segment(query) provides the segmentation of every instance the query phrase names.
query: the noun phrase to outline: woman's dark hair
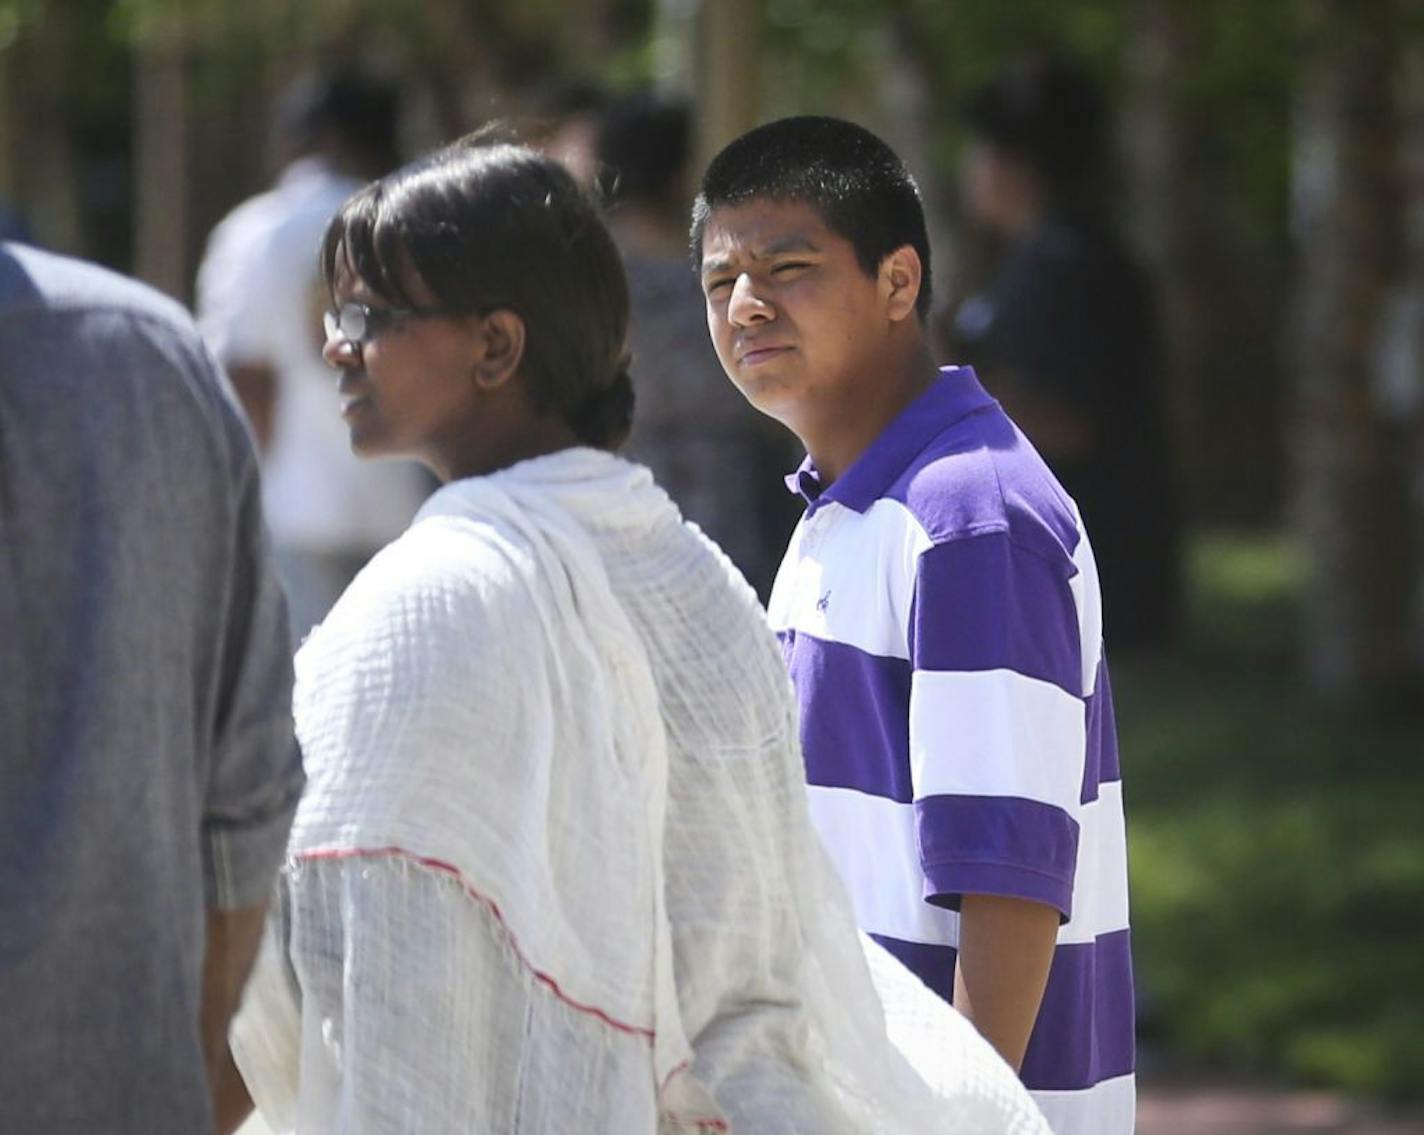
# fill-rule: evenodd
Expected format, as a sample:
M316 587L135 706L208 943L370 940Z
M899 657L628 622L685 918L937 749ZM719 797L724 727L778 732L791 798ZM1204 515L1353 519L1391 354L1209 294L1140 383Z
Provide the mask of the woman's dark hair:
M884 141L858 124L829 117L805 116L782 119L756 128L729 143L708 166L692 211L691 244L694 268L700 270L703 231L714 208L735 207L759 198L786 203L804 203L814 208L827 228L851 243L863 272L874 278L886 256L906 245L913 247L921 260L922 275L917 310L922 320L930 310L932 277L929 242L919 189L902 161Z
M630 431L634 398L626 345L629 311L627 284L619 254L591 199L558 162L525 148L472 137L457 142L372 183L349 199L329 224L321 248L321 268L328 289L333 289L339 258L375 293L394 306L419 306L406 288L413 272L433 293L439 305L457 312L513 311L525 324L525 346L520 368L539 411L559 414L586 445L616 450Z

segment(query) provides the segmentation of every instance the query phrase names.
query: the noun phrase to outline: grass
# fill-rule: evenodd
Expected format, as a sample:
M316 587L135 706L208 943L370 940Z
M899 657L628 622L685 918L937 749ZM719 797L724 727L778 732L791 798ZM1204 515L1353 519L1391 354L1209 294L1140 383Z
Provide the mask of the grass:
M1133 922L1146 1052L1161 1059L1399 1098L1424 1098L1424 716L1386 718L1334 711L1311 693L1303 676L1297 635L1302 562L1291 544L1277 537L1199 537L1192 550L1188 626L1181 647L1168 658L1114 663L1114 683L1126 781L1133 894Z

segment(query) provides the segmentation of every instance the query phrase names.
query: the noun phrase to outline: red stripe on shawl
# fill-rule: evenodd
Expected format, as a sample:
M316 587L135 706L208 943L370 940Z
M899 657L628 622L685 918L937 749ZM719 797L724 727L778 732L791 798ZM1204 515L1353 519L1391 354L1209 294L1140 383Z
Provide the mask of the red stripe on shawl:
M595 1017L616 1030L651 1040L656 1035L652 1029L624 1022L596 1007L582 1003L565 993L553 977L533 966L524 954L496 902L473 887L455 865L442 860L416 854L398 847L378 848L320 849L301 853L294 857L299 861L386 858L404 859L449 876L457 882L467 895L486 908L499 924L518 960L538 980L549 988L557 998L573 1009Z
M312 850L294 856L298 861L391 858L403 859L451 877L466 894L488 910L499 925L515 955L523 966L561 1001L575 1010L592 1016L618 1031L652 1040L655 1036L654 1030L620 1021L597 1007L582 1003L566 994L552 976L534 967L524 954L496 902L473 887L456 865L431 857L419 855L402 848L393 846L381 848L341 848ZM673 1121L702 1130L728 1132L727 1122L719 1118L688 1118L670 1115ZM671 1070L662 1086L664 1090L674 1077L687 1069L688 1064L684 1063Z

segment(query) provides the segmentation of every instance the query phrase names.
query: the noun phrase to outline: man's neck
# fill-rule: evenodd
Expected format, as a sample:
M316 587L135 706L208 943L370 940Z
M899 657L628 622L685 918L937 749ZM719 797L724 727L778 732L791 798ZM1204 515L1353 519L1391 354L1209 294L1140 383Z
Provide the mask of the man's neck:
M824 404L818 408L814 419L796 423L794 429L807 450L824 486L828 487L858 459L905 408L928 389L938 377L938 369L926 344L920 339L900 357L898 364L890 363L873 377L855 387L853 397L836 404Z
M1034 230L1043 222L1047 212L1047 200L1039 193L1025 192L1022 196L1014 200L1011 206L1007 207L1000 226L1001 235L1010 242L1018 240Z

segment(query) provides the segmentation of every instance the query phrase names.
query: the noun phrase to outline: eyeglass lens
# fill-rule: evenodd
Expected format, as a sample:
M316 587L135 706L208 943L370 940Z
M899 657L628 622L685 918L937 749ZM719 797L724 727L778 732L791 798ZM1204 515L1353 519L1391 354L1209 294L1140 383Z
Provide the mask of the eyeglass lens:
M341 306L338 310L325 312L323 319L324 328L329 339L340 337L351 343L359 345L363 343L368 329L367 313L361 305L349 303Z

